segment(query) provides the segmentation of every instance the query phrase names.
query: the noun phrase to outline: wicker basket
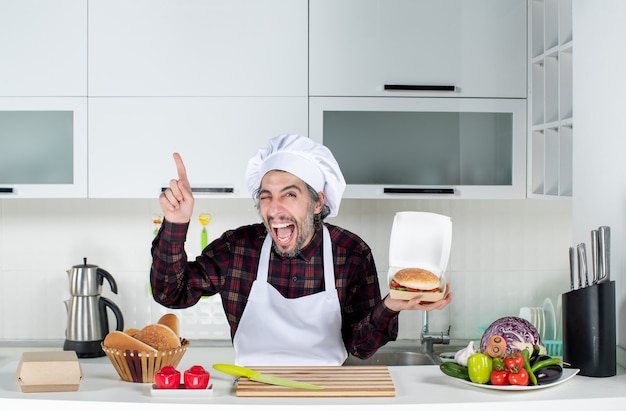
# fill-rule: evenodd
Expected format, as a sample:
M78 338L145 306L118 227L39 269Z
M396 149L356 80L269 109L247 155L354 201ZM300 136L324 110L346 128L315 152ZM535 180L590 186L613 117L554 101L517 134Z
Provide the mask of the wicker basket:
M152 352L123 350L108 347L101 345L103 350L115 368L122 380L130 382L145 383L150 383L154 382L154 375L158 370L167 365L177 367L189 346L189 341L181 338L181 346L172 350Z

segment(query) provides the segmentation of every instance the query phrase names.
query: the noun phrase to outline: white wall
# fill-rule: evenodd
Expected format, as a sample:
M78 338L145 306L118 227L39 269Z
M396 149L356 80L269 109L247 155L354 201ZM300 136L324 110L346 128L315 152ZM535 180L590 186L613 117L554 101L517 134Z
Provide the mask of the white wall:
M625 281L626 256L622 251L626 246L626 129L624 122L626 111L626 78L624 74L626 67L626 25L626 2L619 0L573 0L573 15L574 49L573 96L575 124L574 135L574 194L572 203L573 243L588 241L590 230L601 225L609 225L612 230L612 277L616 282L617 325L618 339L618 364L626 364L626 293Z
M114 296L106 286L104 295L120 306L124 314L126 327L143 326L159 317L164 309L153 302L149 293L148 274L150 263L149 249L153 231L152 214L160 212L158 201L154 200L0 200L0 343L15 340L65 339L66 315L63 301L69 297L67 270L87 257L89 262L109 271L116 280L120 294ZM448 276L455 294L453 305L432 316L432 331L444 330L450 325L453 338L480 338L482 328L503 315L517 315L521 306L541 306L545 298L550 297L556 303L557 296L569 288L567 251L571 240L571 207L568 202L533 200L503 200L489 201L467 200L426 201L382 200L372 201L344 200L339 217L328 221L358 233L372 247L384 289L388 265L388 240L394 213L403 210L431 211L449 215L453 218L453 242ZM181 312L183 333L188 338L229 339L228 333L219 299L209 298L197 306ZM209 239L232 227L259 221L251 200L201 200L196 201L196 213L209 212L214 217L209 226ZM417 313L402 313L400 338L419 337L422 316ZM186 250L193 257L200 251L200 225L194 216Z

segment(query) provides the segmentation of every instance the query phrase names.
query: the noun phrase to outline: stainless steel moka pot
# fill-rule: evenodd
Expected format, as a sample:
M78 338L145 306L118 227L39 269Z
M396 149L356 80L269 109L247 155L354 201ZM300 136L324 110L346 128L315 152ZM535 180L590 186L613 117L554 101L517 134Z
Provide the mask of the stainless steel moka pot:
M109 326L107 308L112 311L116 319L116 330L122 331L124 326L122 313L118 306L108 299L101 296L103 283L105 278L110 285L112 292L117 294L117 285L111 274L105 270L95 265L87 264L87 259L84 257L83 264L74 266L68 271L70 292L71 296L65 303L67 311L67 323L66 338L63 348L67 351L75 351L78 357L86 358L100 357L106 355L101 347L101 343L109 332Z

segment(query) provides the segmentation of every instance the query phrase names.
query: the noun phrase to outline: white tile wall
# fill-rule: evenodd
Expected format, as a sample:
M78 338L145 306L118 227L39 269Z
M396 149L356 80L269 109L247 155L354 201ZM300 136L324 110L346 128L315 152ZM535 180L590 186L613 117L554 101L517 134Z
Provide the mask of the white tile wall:
M152 301L149 288L150 245L153 229L152 214L160 212L157 200L12 200L0 200L0 340L64 339L66 326L65 299L69 298L67 270L87 257L89 262L109 271L117 282L119 294L115 295L105 287L104 295L119 305L124 314L126 327L140 327L154 321L167 310ZM453 303L443 311L431 313L431 330L444 330L450 327L453 338L476 338L480 336L479 328L504 315L517 315L520 306L540 306L546 297L555 298L569 287L567 250L572 239L571 208L568 202L529 200L428 200L416 201L394 200L344 200L339 217L328 221L358 233L373 249L384 292L388 263L388 241L394 212L405 210L429 211L450 215L453 220L453 243L448 276L455 294ZM219 297L210 297L190 309L176 311L181 317L181 328L186 338L229 339L229 333ZM208 226L209 241L228 228L258 221L258 216L251 200L217 200L197 199L195 212L210 212L214 218ZM401 313L400 338L418 338L422 320L421 312ZM200 225L194 217L188 237L187 251L192 259L200 250Z

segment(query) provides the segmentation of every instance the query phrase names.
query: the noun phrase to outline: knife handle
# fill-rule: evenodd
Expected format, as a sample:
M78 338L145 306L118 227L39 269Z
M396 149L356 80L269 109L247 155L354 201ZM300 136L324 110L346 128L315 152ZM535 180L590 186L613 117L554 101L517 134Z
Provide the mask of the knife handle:
M583 271L586 275L587 270L585 246L583 242L577 245L578 259L578 287L582 289L583 283Z
M599 232L599 248L600 252L599 257L601 266L601 270L599 274L599 280L606 281L610 280L610 227L606 226L602 226L598 228Z
M240 377L252 378L261 375L261 373L257 371L243 367L231 364L214 364L213 368L219 371L233 376Z
M592 268L592 285L597 283L600 271L599 270L599 248L598 242L599 230L591 230L591 246Z
M575 288L574 280L575 276L575 271L576 263L575 265L576 257L576 252L574 248L575 247L569 247L569 254L570 276L570 290L574 290Z

